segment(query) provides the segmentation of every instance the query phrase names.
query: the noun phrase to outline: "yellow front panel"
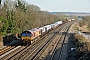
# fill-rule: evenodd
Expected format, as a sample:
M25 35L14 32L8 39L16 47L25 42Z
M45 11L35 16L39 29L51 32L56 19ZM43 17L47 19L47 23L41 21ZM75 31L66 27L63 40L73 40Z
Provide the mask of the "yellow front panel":
M31 37L22 37L22 40L26 41L31 40Z

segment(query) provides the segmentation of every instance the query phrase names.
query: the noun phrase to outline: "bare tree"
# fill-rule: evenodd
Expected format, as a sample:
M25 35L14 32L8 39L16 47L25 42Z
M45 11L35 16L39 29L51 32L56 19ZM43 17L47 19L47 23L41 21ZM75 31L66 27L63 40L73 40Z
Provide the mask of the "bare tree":
M1 0L0 1L0 10L1 8Z
M1 4L1 0L0 1L0 6Z

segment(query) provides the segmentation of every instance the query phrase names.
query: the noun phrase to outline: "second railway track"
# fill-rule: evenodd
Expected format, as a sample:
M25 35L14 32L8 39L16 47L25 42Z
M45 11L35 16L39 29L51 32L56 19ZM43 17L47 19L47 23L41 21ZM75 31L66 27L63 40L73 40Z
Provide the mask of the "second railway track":
M41 53L39 52L35 57L32 58L32 60L58 60L60 57L58 57L58 59L56 57L54 57L55 55L54 53L56 53L56 49L59 47L61 49L59 49L60 54L59 55L62 55L62 51L63 51L63 45L64 45L64 42L66 37L66 33L63 35L63 34L61 34L61 32L67 32L71 24L73 24L71 23L71 24L67 25L61 31L58 31L58 33L57 36L53 39L53 41L48 45L48 47L44 49L43 47L42 52ZM60 45L58 46L58 45ZM54 59L55 58L55 59Z

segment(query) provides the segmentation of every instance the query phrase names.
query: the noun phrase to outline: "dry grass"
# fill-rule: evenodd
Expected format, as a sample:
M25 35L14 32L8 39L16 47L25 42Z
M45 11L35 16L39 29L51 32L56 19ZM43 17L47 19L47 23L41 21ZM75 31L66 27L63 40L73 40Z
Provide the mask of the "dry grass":
M74 31L78 31L85 32L89 32L89 29L87 28L88 26L87 22L84 23L86 24L81 27L80 28L79 23L74 24L74 25L71 30Z
M76 38L79 42L84 43L82 42L87 42L88 40L84 37L82 36L84 35L75 34L75 40Z

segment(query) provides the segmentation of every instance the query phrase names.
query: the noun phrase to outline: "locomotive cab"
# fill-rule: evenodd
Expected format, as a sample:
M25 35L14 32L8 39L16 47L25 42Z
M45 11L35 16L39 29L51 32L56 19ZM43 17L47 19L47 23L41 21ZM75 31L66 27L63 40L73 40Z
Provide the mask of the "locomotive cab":
M22 33L22 40L26 41L31 40L31 36L32 36L31 32L25 31Z
M38 39L41 34L41 30L36 28L33 28L35 29L25 31L21 33L23 34L20 34L23 36L21 37L23 41L31 43L35 41L36 39L37 41L37 37Z

